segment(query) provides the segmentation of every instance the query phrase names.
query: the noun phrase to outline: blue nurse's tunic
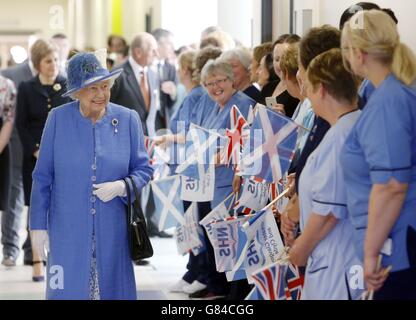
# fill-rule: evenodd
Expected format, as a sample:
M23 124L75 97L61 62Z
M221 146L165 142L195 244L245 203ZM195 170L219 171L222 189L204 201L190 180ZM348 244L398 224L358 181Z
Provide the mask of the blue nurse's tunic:
M201 126L207 129L218 130L218 133L224 135L227 128L230 128L230 112L233 105L236 105L243 116L247 119L250 108L250 106L255 107L256 102L242 92L237 91L230 99L222 109L216 104L211 106L210 110L204 109L204 115L200 117L202 120ZM234 176L234 171L231 165L229 167L225 166L220 166L215 169L215 183L214 198L211 203L211 207L214 208L220 204L232 191L232 184Z
M305 277L305 283L301 299L324 300L346 300L350 297L357 300L363 290L349 285L350 279L360 267L362 272L361 264L355 252L352 242L353 230L347 214L346 195L346 188L339 163L341 150L344 143L353 126L360 114L360 111L355 111L342 117L327 133L318 147L310 156L304 168L300 179L299 188L300 210L300 227L303 232L311 214L323 216L333 215L338 221L333 230L316 246L308 260Z
M392 242L392 252L385 251L382 263L384 267L392 265L392 272L408 269L412 267L416 269L416 265L411 266L412 255L416 255L414 246L408 246L408 234L416 229L416 108L416 92L400 82L394 75L390 75L385 80L372 94L360 118L353 129L344 146L341 159L347 190L347 199L349 215L354 228L354 243L359 256L363 259L364 242L368 219L369 198L373 184L387 184L392 179L409 185L407 195L399 216L390 234Z

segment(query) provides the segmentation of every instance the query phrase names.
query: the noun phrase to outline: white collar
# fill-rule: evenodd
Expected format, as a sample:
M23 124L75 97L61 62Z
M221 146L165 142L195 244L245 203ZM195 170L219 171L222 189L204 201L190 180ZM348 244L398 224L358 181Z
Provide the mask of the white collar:
M140 65L130 56L129 58L129 62L132 67L133 70L135 74L141 74L142 72L147 73L148 69L148 67L146 66L144 67Z

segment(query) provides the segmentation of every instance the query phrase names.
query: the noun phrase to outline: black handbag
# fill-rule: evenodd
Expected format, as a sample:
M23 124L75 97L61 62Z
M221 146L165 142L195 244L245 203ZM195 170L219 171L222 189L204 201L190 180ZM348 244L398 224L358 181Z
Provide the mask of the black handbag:
M134 181L131 177L126 177L128 178L123 179L126 185L127 201L127 226L129 243L130 247L131 257L134 262L144 259L149 258L153 256L153 248L147 232L147 228L145 218L141 207L139 201L139 193ZM135 196L134 202L131 201L131 190L129 186L130 184L132 188Z

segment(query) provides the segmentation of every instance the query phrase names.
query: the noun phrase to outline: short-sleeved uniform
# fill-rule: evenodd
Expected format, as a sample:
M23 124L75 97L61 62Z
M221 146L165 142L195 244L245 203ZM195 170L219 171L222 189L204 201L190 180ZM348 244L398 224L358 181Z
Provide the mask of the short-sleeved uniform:
M205 110L205 114L202 118L202 127L209 129L218 130L219 133L224 135L227 128L230 128L230 112L233 105L236 105L243 116L247 118L251 105L253 108L256 104L256 102L242 92L237 91L230 99L222 109L216 104L212 106L211 110ZM232 184L234 176L234 169L230 166L220 166L215 169L215 183L214 198L210 205L214 208L222 202L232 191Z
M342 153L341 162L347 187L347 200L350 219L354 228L354 243L359 256L363 260L364 242L368 220L368 213L370 193L374 184L386 185L393 179L409 185L406 198L401 209L400 214L389 236L392 241L391 254L383 254L382 266L392 266L392 272L403 270L416 267L416 245L409 246L409 237L416 231L416 92L400 82L394 75L390 75L385 80L372 94L360 118L353 129L344 146Z
M360 267L360 262L355 252L352 242L353 230L347 214L346 189L341 168L339 163L341 150L346 138L360 115L360 111L354 111L341 117L335 125L329 130L319 146L310 156L305 166L300 179L299 190L300 208L301 212L300 223L301 232L305 229L309 218L312 213L327 217L330 213L339 220L333 230L316 246L308 260L305 277L305 284L301 299L326 300L356 299L360 296L361 290L349 287L348 283L357 266Z

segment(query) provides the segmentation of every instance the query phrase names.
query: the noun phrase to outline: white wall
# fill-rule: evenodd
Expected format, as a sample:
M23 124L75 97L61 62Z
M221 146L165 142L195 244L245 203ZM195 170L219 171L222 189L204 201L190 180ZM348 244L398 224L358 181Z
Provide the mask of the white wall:
M273 41L277 39L281 34L289 33L290 29L290 0L273 0Z
M68 0L18 0L0 0L0 32L21 32L36 33L42 37L48 37L56 33L68 33ZM62 25L56 18L56 11L49 11L57 6L62 9L63 17Z
M413 23L415 17L416 7L416 1L412 0L371 0L381 7L393 9L399 21L398 27L403 42L407 44L416 52L416 38L414 34L415 29ZM339 19L345 9L351 5L356 4L358 0L353 1L349 0L295 0L295 9L300 10L307 8L314 8L318 11L314 14L316 19L314 22L315 26L323 24L330 24L338 27L339 23Z
M230 34L234 38L242 42L243 46L251 47L253 42L252 37L253 6L253 1L249 0L218 0L218 24L222 29ZM260 5L261 1L257 1L258 5Z
M172 31L175 36L175 46L177 48L183 45L189 45L194 43L198 44L202 30L209 26L218 25L218 16L217 18L218 5L217 1L209 0L210 1L202 0L162 0L161 11L161 27L166 29Z

